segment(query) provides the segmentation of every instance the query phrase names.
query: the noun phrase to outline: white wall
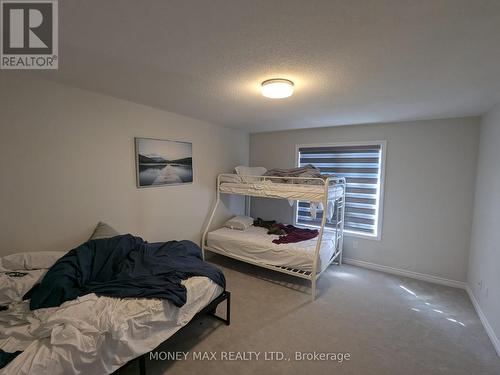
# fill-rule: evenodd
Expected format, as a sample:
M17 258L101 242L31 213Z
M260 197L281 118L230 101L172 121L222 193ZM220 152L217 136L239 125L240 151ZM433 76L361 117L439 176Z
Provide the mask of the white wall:
M478 162L475 201L474 218L472 230L471 247L468 275L469 286L496 337L496 344L497 350L500 355L500 311L500 177L500 104L481 118L480 147Z
M133 103L69 87L32 77L31 73L4 72L1 76L0 95L1 110L0 121L0 170L1 174L0 195L0 254L27 251L69 249L87 239L98 220L105 220L122 232L136 233L149 241L177 239L200 240L200 233L214 199L216 173L229 172L235 165L248 163L248 134ZM190 185L137 189L135 177L134 136L187 141L193 142L194 182ZM233 201L236 209L241 209L241 203Z
M458 118L453 119L367 125L361 125L251 134L250 141L250 161L252 166L279 167L293 167L295 160L295 144L353 141L387 140L385 199L381 241L358 239L358 248L353 248L353 237L345 237L345 257L463 282L466 280L469 249L479 128L479 118ZM252 215L289 222L293 221L293 211L287 203L261 199L252 199Z

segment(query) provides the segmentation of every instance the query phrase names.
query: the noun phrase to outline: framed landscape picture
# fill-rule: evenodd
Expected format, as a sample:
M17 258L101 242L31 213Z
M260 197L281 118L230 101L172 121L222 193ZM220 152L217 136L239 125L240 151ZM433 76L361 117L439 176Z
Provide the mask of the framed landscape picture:
M192 143L176 141L145 138L135 138L136 165L137 185L139 188L192 183L193 179L192 152Z

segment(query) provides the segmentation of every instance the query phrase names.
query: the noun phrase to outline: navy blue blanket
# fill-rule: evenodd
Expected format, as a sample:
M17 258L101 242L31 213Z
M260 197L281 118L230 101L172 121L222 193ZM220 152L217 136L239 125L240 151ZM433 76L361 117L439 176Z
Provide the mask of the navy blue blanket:
M2 369L4 367L14 359L20 354L23 352L21 351L17 351L13 353L2 351L4 350L0 349L0 369Z
M56 262L49 270L40 284L36 285L24 298L31 298L30 305L31 310L42 308L59 306L64 302L92 292L102 296L126 298L157 298L170 300L179 307L186 303L186 290L181 281L193 276L206 276L222 287L226 287L223 273L215 267L203 261L200 248L191 241L173 241L162 243L148 243L140 238L128 234L105 239L91 240L72 250Z

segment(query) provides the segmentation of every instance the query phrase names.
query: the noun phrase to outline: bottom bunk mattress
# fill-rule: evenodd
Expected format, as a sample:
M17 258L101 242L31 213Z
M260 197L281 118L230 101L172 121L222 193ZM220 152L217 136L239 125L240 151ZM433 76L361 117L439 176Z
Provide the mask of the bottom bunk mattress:
M207 246L222 254L230 256L234 256L243 260L262 263L274 266L282 266L307 271L312 271L314 257L317 241L317 237L310 240L286 244L276 244L271 241L280 237L277 235L268 235L266 228L252 226L245 230L236 230L228 228L221 228L208 233L207 238ZM335 233L325 231L323 235L318 262L318 273L327 267L335 252Z

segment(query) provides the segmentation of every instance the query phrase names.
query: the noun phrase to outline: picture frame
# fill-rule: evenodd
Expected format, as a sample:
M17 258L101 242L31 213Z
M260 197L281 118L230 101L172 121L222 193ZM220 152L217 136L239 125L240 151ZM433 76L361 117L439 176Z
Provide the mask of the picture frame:
M136 183L138 188L142 188L166 186L190 184L193 182L192 142L139 137L134 137L135 149L136 173Z

